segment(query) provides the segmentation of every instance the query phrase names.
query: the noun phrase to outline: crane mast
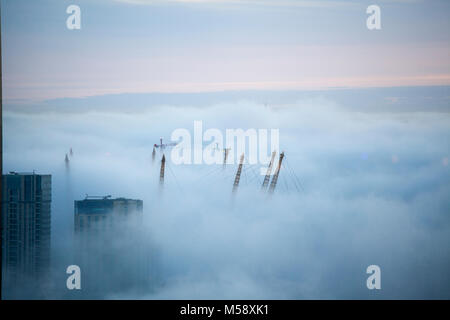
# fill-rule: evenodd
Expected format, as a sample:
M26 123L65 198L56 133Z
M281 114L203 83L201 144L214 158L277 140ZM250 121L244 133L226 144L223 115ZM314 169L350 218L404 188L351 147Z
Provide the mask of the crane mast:
M272 153L270 162L262 185L261 190L264 191L269 183L270 177L271 174L274 161L274 160L276 153L274 150Z
M279 174L281 169L282 161L284 157L284 153L283 151L280 155L278 165L275 173L272 179L271 183L269 187L269 193L271 193L272 194L274 192L277 182Z
M239 185L240 178L242 170L244 158L244 154L242 154L240 158L240 162L238 168L235 178L232 191L234 193L236 192Z
M159 183L160 181L160 186L161 188L164 184L164 180L165 166L165 156L164 153L161 161L160 178Z
M230 148L225 148L224 151L224 158L223 165L223 169L225 169L228 155Z

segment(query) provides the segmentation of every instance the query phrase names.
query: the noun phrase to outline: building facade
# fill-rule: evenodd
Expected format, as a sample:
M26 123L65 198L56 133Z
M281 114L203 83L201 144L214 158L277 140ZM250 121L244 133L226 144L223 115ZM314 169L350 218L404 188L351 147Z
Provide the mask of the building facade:
M2 275L6 285L16 283L20 278L35 279L49 272L50 262L51 218L51 175L41 175L33 173L21 173L12 172L2 176Z
M116 221L123 220L127 218L142 219L143 205L143 201L139 200L120 198L113 199L109 196L99 197L91 197L87 196L84 200L80 200L76 201L74 206L75 218L74 224L76 233L92 233L96 232L107 231L113 227Z
M84 281L82 287L85 293L92 294L91 298L97 298L131 288L142 286L145 279L146 268L146 261L142 236L143 208L143 201L134 199L103 197L87 197L83 200L74 201L74 221L76 252L74 263L80 267Z

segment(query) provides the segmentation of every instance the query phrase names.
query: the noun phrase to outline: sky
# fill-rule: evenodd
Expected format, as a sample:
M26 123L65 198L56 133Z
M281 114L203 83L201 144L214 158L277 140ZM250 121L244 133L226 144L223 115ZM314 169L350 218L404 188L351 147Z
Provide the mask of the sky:
M118 93L147 92L205 92L229 90L292 90L321 89L333 87L371 87L449 85L450 81L450 24L447 14L450 4L443 0L422 1L418 0L377 1L381 11L381 30L368 30L366 25L368 1L304 1L300 0L196 1L109 0L81 1L50 0L34 1L17 0L13 1L2 1L2 32L4 95L5 101L24 101ZM72 3L81 7L81 30L66 29L67 8Z
M192 0L2 1L3 145L3 171L32 172L52 174L52 266L50 279L39 285L38 297L52 299L450 299L450 199L450 67L449 1L379 0L382 30L366 29L368 1L220 0ZM139 288L122 286L92 296L88 291L71 291L66 289L66 266L78 263L74 243L73 201L83 199L87 193L144 200L144 221L140 229L112 241L110 250L116 261L100 279L104 282L125 279L130 261L124 253L124 242L141 243L149 262L148 276ZM260 192L263 177L259 174L262 164L250 165L245 161L241 182L234 198L231 192L237 165L175 165L168 150L164 190L159 189L160 152L152 163L152 147L162 136L167 142L175 129L184 128L193 133L193 122L201 120L205 129L280 129L280 150L286 154L276 191L271 198ZM66 7L75 3L81 7L81 30L66 29ZM381 269L381 290L367 290L367 266L378 265ZM36 292L8 291L8 298L36 298ZM63 160L72 147L74 153L68 171Z

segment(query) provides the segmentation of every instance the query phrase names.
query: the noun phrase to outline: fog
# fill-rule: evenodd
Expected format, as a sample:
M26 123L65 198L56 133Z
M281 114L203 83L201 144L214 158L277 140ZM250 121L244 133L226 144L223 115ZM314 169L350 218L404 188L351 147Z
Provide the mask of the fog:
M387 299L450 298L450 175L448 162L450 146L450 113L416 109L412 112L359 112L328 99L318 97L281 104L263 104L248 99L212 104L200 107L193 105L159 105L130 111L125 104L122 109L62 112L56 109L30 113L8 109L3 113L4 171L32 171L52 174L52 266L50 278L39 284L39 297L55 299L335 299ZM143 199L145 220L140 228L117 237L111 247L128 242L140 243L148 263L139 288L119 285L94 296L82 290L66 290L66 266L77 263L74 239L74 200L82 200L86 194ZM280 129L280 150L286 151L286 162L281 171L279 183L272 197L259 191L264 176L257 176L259 165L244 165L244 173L238 191L233 199L231 192L236 165L228 165L224 171L221 165L175 165L170 160L170 150L166 150L167 164L164 189L159 188L160 152L154 164L151 159L152 147L162 136L167 143L173 130L182 127L192 132L194 119L203 121L204 129ZM127 260L123 247L115 250L114 262L102 281L113 282L127 275ZM381 268L381 290L368 290L366 268L373 263ZM65 167L64 158L71 147L74 153L68 171ZM29 293L19 291L11 298L30 298ZM295 181L301 181L301 190L295 189Z

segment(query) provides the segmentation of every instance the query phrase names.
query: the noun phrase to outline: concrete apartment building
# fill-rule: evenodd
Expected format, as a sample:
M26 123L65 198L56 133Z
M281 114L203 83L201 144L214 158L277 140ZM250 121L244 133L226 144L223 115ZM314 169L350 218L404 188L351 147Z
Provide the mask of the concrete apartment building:
M2 176L2 274L5 285L14 284L21 278L36 279L49 271L50 261L51 217L51 202L52 198L51 175L43 175L32 173L23 173L11 172Z

